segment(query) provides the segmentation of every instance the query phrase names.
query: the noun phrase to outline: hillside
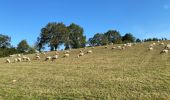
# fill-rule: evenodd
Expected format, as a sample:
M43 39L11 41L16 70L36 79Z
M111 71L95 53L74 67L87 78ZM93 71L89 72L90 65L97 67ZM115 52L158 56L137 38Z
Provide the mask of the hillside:
M31 62L9 63L5 63L5 58L0 58L0 99L8 100L12 100L16 99L21 100L30 100L65 99L89 99L87 100L96 99L107 99L105 100L114 99L166 99L170 99L170 54L160 54L160 51L165 47L161 45L156 45L153 51L149 51L148 48L151 42L135 45L124 50L110 49L115 45L109 45L106 50L103 46L99 47L82 49L72 50L70 52L70 57L66 58L62 58L63 52L61 51L57 60L53 61L44 61L45 57L39 61L33 60ZM86 51L91 50L94 52L90 54L85 54L84 56L77 58L80 50ZM50 52L46 55L53 55L55 52ZM27 55L32 59L35 55ZM170 43L170 41L167 41L163 43ZM16 79L16 82L11 82ZM46 56L41 55L42 58Z

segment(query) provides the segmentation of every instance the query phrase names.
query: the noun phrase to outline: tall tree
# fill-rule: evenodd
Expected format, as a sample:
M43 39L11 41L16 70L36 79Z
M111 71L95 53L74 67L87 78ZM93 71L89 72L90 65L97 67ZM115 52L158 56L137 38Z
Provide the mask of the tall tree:
M76 48L85 47L86 42L86 38L83 34L84 32L83 28L78 25L77 25L73 23L71 24L67 27L69 32L68 37L66 39L65 43L66 49L67 49L71 47L72 48Z
M30 47L27 42L26 40L22 40L21 43L20 41L17 47L17 50L22 53L28 52Z
M6 48L10 46L11 38L9 36L0 34L0 48Z
M98 46L105 45L109 43L108 38L106 37L107 36L101 33L97 33L93 36L94 37L89 39L89 44L92 46Z
M48 45L51 49L52 50L57 50L57 49L59 46L60 45L65 42L66 38L68 35L68 30L66 26L64 25L66 24L61 23L57 23L53 22L55 23L49 23L45 26L47 27L42 28L41 31L40 35L37 40L37 45L39 48L40 51L42 49L45 44L49 44Z
M104 35L106 35L106 36L108 39L109 43L122 43L121 38L121 36L119 32L115 30L111 30L107 31Z
M129 42L135 42L135 38L131 33L127 33L122 37L122 41L126 43Z

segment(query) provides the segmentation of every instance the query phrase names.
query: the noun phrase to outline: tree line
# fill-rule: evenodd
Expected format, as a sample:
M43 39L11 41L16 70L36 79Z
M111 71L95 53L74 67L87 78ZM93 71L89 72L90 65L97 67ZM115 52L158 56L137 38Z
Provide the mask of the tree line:
M74 49L86 47L87 45L92 46L99 46L106 45L112 43L117 44L133 42L142 42L164 40L168 40L165 38L160 38L162 39L154 38L150 38L142 40L141 40L138 38L134 37L132 33L126 33L125 35L121 36L120 32L116 30L108 30L107 32L103 33L99 33L93 34L95 35L87 40L89 41L86 41L86 37L84 34L84 29L80 26L74 23L71 24L67 26L64 23L60 22L61 23L54 22L50 22L44 27L40 30L40 34L37 38L35 45L32 47L28 44L26 40L22 40L18 43L17 47L13 47L11 44L11 37L10 37L6 35L0 34L0 57L3 57L8 56L12 54L23 53L35 53L36 51L36 50L41 52L43 50L47 47L49 47L51 51L57 50L61 45L64 45L65 49L64 47L65 50L70 49Z

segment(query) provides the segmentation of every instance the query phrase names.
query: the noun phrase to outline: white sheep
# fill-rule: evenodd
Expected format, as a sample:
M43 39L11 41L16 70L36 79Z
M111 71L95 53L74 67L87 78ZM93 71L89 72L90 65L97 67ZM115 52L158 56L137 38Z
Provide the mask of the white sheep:
M69 57L69 56L68 52L67 54L64 54L64 57Z
M169 50L165 49L161 51L160 54L164 53L168 53L168 51Z
M46 57L45 61L51 60L51 56L47 56L49 57Z
M116 47L112 47L112 49L116 49Z
M53 57L52 55L52 60L59 58L58 57L58 55L54 55Z
M151 51L153 50L153 47L149 47L148 50Z
M88 50L87 53L92 53L92 50Z
M14 62L18 62L18 59L16 58L15 57Z
M165 46L165 50L166 49L170 50L170 44L168 44Z
M80 56L84 56L84 53L82 52L78 55Z
M20 62L23 60L21 58L17 58L17 61Z
M109 47L107 46L103 47L106 49Z
M26 61L30 62L31 61L29 57L28 58L27 56Z
M11 63L10 59L6 59L6 63Z
M19 54L16 56L21 57L21 55Z
M40 60L41 59L40 56L36 56L36 58L35 56L36 60Z
M70 53L70 51L65 51L65 55L66 54Z

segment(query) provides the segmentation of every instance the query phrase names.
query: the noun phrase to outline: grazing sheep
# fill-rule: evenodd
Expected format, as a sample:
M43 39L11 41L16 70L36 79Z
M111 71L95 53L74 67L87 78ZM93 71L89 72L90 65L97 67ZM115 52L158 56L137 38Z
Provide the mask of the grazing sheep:
M152 51L153 49L153 47L149 47L149 49L147 50Z
M159 39L157 42L160 43Z
M117 46L118 49L122 49L122 47L121 46Z
M83 56L84 56L84 53L82 51L78 56L78 57Z
M27 56L26 61L30 62L31 61L29 57L28 58Z
M69 57L69 54L64 54L64 57Z
M66 54L70 53L70 51L65 51L65 55Z
M51 60L51 57L49 56L47 57L46 57L45 61Z
M92 53L92 50L88 50L87 53Z
M11 63L10 59L6 59L6 63Z
M112 47L112 49L116 49L116 47Z
M21 58L17 58L17 61L20 62L23 60Z
M161 51L160 54L164 53L168 53L168 51L169 50L165 49Z
M165 50L166 49L170 50L170 44L168 44L165 46Z
M36 60L40 60L41 59L40 56L36 56L36 58L35 56Z
M103 47L106 49L109 47L107 46Z
M18 53L17 57L21 57L20 53L19 55Z
M58 58L58 55L54 55L51 59L52 59L52 61Z
M95 47L92 47L93 50Z
M16 58L15 57L14 62L18 62L18 59Z
M153 45L156 45L156 43L153 43Z
M164 45L163 41L161 44L160 42L160 45Z
M24 55L22 58L23 61L27 59L26 55L25 57Z
M123 44L123 46L127 46L127 44Z

